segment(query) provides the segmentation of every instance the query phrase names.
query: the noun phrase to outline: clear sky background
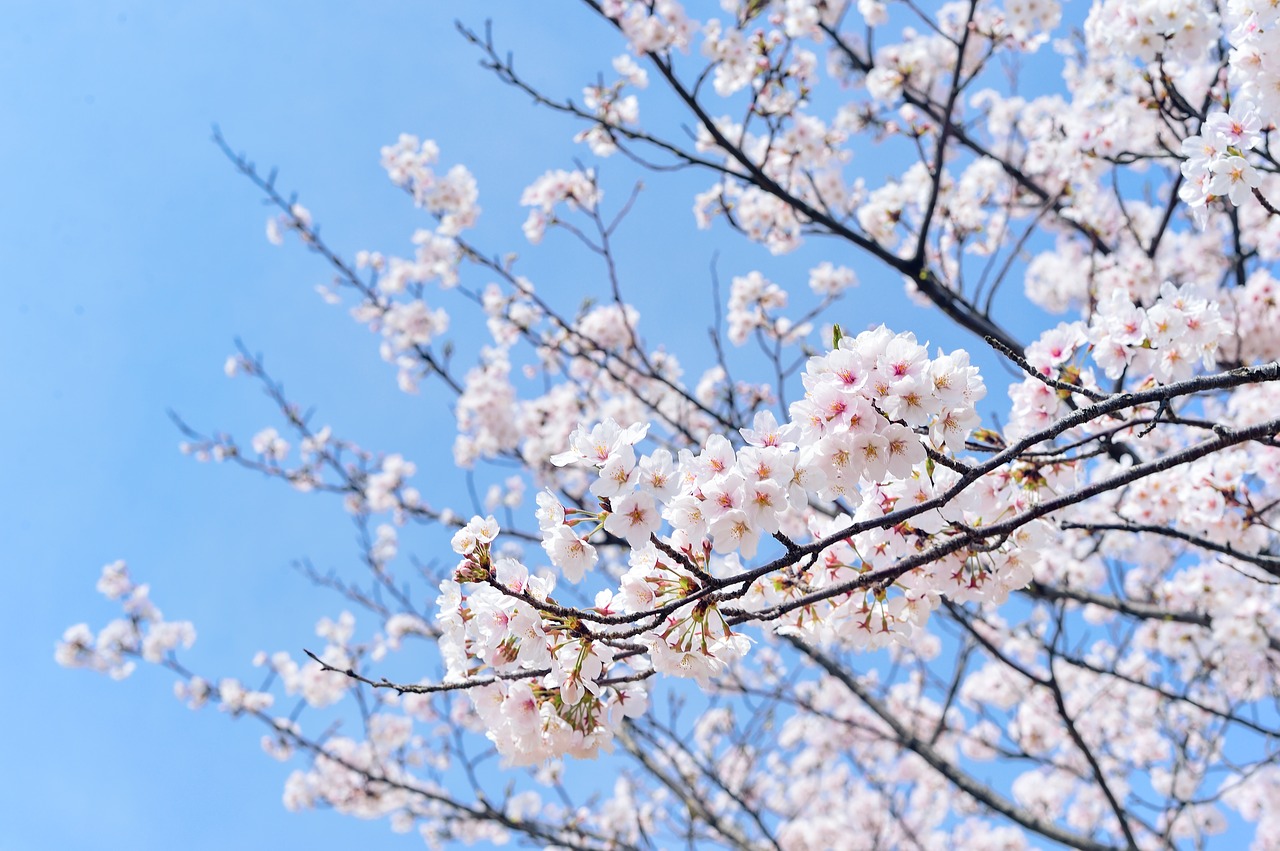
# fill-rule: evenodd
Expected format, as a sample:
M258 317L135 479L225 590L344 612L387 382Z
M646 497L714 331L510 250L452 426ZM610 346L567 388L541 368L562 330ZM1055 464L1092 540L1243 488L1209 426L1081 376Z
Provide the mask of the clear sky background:
M160 849L420 847L420 840L328 813L288 814L278 801L290 767L270 761L258 748L261 727L208 710L193 714L171 696L172 676L144 669L124 683L53 665L53 643L72 622L99 627L116 612L92 587L103 564L124 557L168 618L194 620L200 639L186 658L199 672L254 678L253 653L314 646L314 621L342 608L329 594L308 587L288 566L305 556L322 568L356 568L353 531L334 500L299 494L234 468L198 464L175 451L180 437L164 412L171 407L199 427L249 435L275 421L269 403L248 383L224 379L221 366L239 335L302 402L343 435L376 450L403 452L418 463L424 492L439 503L454 487L441 395L404 396L377 352L377 340L311 291L328 277L322 263L296 244L275 249L263 237L267 209L209 141L212 123L264 168L279 166L281 186L298 191L334 246L351 256L360 247L408 254L411 230L427 223L378 166L378 149L406 131L438 140L444 164L466 161L479 179L484 215L476 238L496 252L520 250L540 288L569 304L603 289L599 269L555 239L534 252L520 235L519 191L542 172L591 155L570 140L579 127L535 107L477 66L478 53L452 30L455 16L476 27L492 16L497 38L547 91L576 97L621 47L575 3L60 2L8 0L0 27L0 358L0 444L6 449L5 486L0 492L0 635L5 654L0 716L10 733L0 765L0 851L55 849ZM809 266L825 258L856 267L864 282L848 304L848 328L886 321L949 348L972 343L927 312L908 307L899 284L842 247L818 246L782 260L732 237L694 232L690 205L706 176L647 176L614 159L604 170L615 203L638 175L648 186L622 248L624 268L649 341L672 340L693 376L707 366L704 338L711 307L707 269L717 247L722 280L758 267L787 287L803 287Z

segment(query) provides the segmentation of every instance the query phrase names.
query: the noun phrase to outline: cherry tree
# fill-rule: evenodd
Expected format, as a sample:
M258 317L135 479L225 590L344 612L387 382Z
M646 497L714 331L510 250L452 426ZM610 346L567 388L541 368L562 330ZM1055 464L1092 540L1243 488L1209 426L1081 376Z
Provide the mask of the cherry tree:
M562 116L577 146L564 163L532 163L522 246L478 242L481 189L458 153L406 134L380 151L387 176L428 219L401 255L371 248L347 257L322 236L312 213L219 135L214 141L274 208L266 236L313 251L333 277L322 294L374 334L401 391L449 401L456 423L451 452L427 444L416 458L364 448L307 413L247 347L228 359L225 372L261 385L280 416L244 437L179 422L188 454L272 477L302 492L337 496L364 540L361 575L308 574L337 594L341 611L290 651L258 654L255 673L190 671L182 660L196 627L164 616L123 561L105 567L97 588L123 612L99 630L76 624L57 645L58 662L125 678L140 661L172 670L181 701L260 721L265 752L295 766L283 790L288 808L325 807L419 833L430 844L520 841L561 848L1204 848L1226 830L1253 832L1253 848L1280 848L1280 552L1273 523L1280 512L1280 284L1280 167L1270 146L1280 103L1280 8L1247 0L1103 0L1066 25L1056 0L956 1L935 8L877 0L583 0L577 13L597 17L616 40L613 61L579 92L551 92L485 28L458 27L496 79ZM820 244L832 259L771 277L746 267L720 292L706 362L681 362L627 299L615 244L636 198L603 192L604 167L620 173L698 175L691 216L670 226L732 230L760 257ZM966 334L967 349L930 348L901 317L849 309L848 292L892 281ZM577 309L526 274L518 257L554 233L600 264ZM422 471L448 462L490 485L485 495L441 491ZM1019 378L982 376L969 352L995 352ZM407 531L436 529L431 552L401 553ZM678 108L681 124L648 119L646 103Z

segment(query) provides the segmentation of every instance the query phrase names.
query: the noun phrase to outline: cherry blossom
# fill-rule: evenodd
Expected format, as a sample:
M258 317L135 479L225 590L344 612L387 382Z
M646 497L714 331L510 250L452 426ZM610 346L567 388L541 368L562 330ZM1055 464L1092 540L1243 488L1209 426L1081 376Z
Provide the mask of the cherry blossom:
M381 166L417 217L405 256L370 246L349 262L320 237L313 214L218 141L274 208L266 238L298 237L333 273L322 293L372 332L397 386L452 417L452 442L433 434L411 452L374 452L317 421L242 347L223 369L264 389L279 415L244 438L182 424L184 453L250 470L320 498L336 495L357 532L360 571L302 574L343 601L294 647L256 656L265 683L187 669L195 626L166 618L121 560L104 567L97 587L113 611L102 628L74 624L55 646L57 662L125 678L142 662L171 672L179 700L264 724L263 750L298 767L284 784L288 808L324 807L419 832L427 843L512 841L592 849L702 844L741 848L1130 848L1275 847L1280 781L1274 763L1280 596L1276 525L1280 493L1279 171L1272 143L1280 96L1276 9L1242 0L1097 0L1074 38L1053 0L911 5L821 0L606 0L585 5L601 28L600 72L557 94L537 68L526 75L492 31L461 30L489 71L566 119L564 160L529 166L513 231L480 229L480 197L515 200L431 140L407 134L381 150ZM640 168L686 175L674 224L744 238L740 255L721 254L706 290L718 299L705 336L684 339L697 274L673 261L670 280L630 280L620 237L642 196L612 189ZM556 263L576 251L599 271L569 288L519 252ZM635 288L683 288L642 317ZM896 288L931 313L888 310ZM643 233L656 260L669 261L662 233ZM584 797L578 761L601 759Z

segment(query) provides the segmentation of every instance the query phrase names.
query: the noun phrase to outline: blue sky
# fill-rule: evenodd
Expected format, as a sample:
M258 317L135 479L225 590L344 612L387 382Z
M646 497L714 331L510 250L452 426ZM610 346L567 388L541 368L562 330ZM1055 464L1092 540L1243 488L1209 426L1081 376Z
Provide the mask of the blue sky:
M124 557L169 618L194 620L201 637L187 659L199 670L250 677L253 653L312 645L315 619L341 610L329 594L308 587L288 567L305 556L322 568L354 566L353 531L334 501L299 495L235 469L197 464L175 451L180 437L164 413L171 407L197 426L248 435L274 421L269 404L251 385L224 379L221 364L241 336L301 402L318 406L320 418L369 448L407 453L444 494L452 481L439 396L402 396L372 337L311 291L327 278L322 264L299 247L273 248L262 236L267 209L208 140L212 123L302 198L337 248L408 252L408 235L424 221L378 166L378 149L406 131L438 140L445 164L465 160L480 180L484 240L496 250L520 249L540 286L563 300L602 290L598 270L554 240L535 252L520 237L519 191L540 173L590 155L569 141L576 127L531 105L477 66L478 54L452 30L455 15L478 27L492 15L497 37L548 91L576 96L616 50L573 2L537 16L523 3L225 3L14 2L0 30L0 157L5 166L0 228L5 280L0 286L0 396L8 410L0 420L8 484L0 501L0 561L11 583L0 599L7 668L0 717L12 733L0 774L0 848L13 849L350 847L357 841L420 848L420 840L327 813L287 814L278 802L288 768L262 756L257 726L209 710L194 715L170 696L172 676L144 670L123 684L53 665L53 643L72 622L101 626L114 613L92 588L102 564ZM706 178L652 176L622 250L649 340L672 339L694 374L711 312L707 267L718 245L722 280L757 267L789 286L821 258L854 265L865 282L849 306L850 316L909 327L947 348L973 343L905 305L900 286L850 253L832 257L822 245L782 261L740 241L694 233L689 204ZM612 160L604 171L615 200L639 174Z

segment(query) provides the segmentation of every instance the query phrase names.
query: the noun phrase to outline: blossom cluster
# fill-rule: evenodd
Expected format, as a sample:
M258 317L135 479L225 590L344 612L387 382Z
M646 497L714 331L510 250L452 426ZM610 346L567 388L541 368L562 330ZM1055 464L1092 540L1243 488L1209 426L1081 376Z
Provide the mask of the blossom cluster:
M460 164L452 167L443 175L437 174L432 168L439 158L439 146L432 140L419 141L418 137L402 133L397 142L382 149L382 164L395 184L408 190L419 205L440 216L441 222L439 232L447 236L455 236L463 230L473 227L479 215L478 192L474 178L466 167Z
M458 238L462 231L474 227L480 214L477 183L468 169L459 163L440 175L433 169L439 158L439 147L434 141L403 133L396 143L382 148L382 165L392 182L406 191L437 220L435 228L418 228L411 238L416 248L412 257L385 256L379 251L360 251L356 258L355 269L368 271L373 283L365 283L348 267L340 284L358 289L363 300L350 310L352 317L383 337L381 356L398 367L398 382L404 392L415 392L424 369L417 356L449 329L450 315L441 307L429 305L423 297L424 285L435 281L446 290L458 284L457 269L463 254ZM308 213L306 220L289 222L307 240L315 240ZM338 295L321 286L321 295L332 304L340 301ZM279 243L279 226L269 226L268 237Z
M1235 345L1239 347L1238 357L1242 360L1256 359L1266 361L1280 359L1280 285L1266 269L1259 269L1248 277L1246 284L1242 289L1232 294L1231 306L1236 326L1236 336Z
M1114 291L1091 317L1088 338L1094 347L1093 357L1109 378L1118 378L1126 369L1142 375L1151 374L1160 382L1166 383L1190 377L1197 364L1210 369L1215 362L1218 352L1232 332L1231 326L1221 315L1217 304L1207 299L1191 286L1178 287L1166 281L1153 305L1145 308L1134 304L1123 291Z
M166 621L161 612L151 601L149 584L136 584L130 576L125 561L118 561L105 565L96 588L108 600L119 601L125 616L111 621L95 635L86 624L81 623L68 628L57 646L55 657L59 664L69 667L84 668L107 673L114 679L123 679L133 672L138 658L154 663L162 662L177 647L192 647L196 636L194 627L189 621Z
M554 209L558 204L565 203L571 208L594 209L601 199L603 194L596 182L592 172L556 170L549 171L524 190L521 199L521 205L533 207L523 227L527 239L534 244L541 242L547 227L554 219Z
M1222 315L1217 302L1209 300L1193 285L1176 286L1165 281L1154 303L1147 307L1134 303L1124 289L1112 290L1109 297L1097 305L1088 322L1063 323L1046 331L1026 349L1026 361L1041 376L1100 393L1099 382L1090 365L1079 363L1078 356L1084 351L1110 380L1127 375L1164 384L1190 378L1198 368L1211 368L1219 358L1226 359L1231 353L1227 344L1234 332L1231 322ZM1068 395L1037 377L1029 377L1009 389L1013 407L1004 436L1015 439L1040 430L1069 412Z
M604 0L601 6L603 14L617 22L633 51L638 55L649 53L662 53L675 49L686 50L697 27L697 22L689 18L682 5L676 0L657 0L651 3L640 0Z
M844 146L849 132L844 119L829 123L813 115L796 115L780 133L753 132L745 125L725 116L715 121L715 128L719 136L759 165L761 172L797 198L822 209L844 212L855 208L859 195L841 177L841 168L851 155ZM694 218L700 228L708 227L717 215L732 213L733 222L750 240L764 244L774 254L786 254L801 245L803 219L785 199L748 181L724 180L695 197ZM741 173L742 165L706 127L698 127L698 151L723 155L725 168L731 174Z
M495 674L488 682L467 691L501 753L514 764L530 764L565 753L586 757L611 746L613 733L624 718L644 711L646 703L644 687L612 685L606 678L615 652L609 645L582 637L569 619L546 619L538 604L548 603L555 586L554 578L534 575L517 559L494 555L491 546L500 530L493 518L474 518L453 536L453 549L463 557L453 578L441 583L437 619L442 629L439 642L448 673L445 681L459 682L471 675L471 659ZM529 672L545 671L539 680L529 680Z
M1223 5L1226 28L1231 49L1228 55L1230 81L1237 88L1239 98L1256 110L1258 115L1267 119L1280 113L1280 71L1276 61L1280 54L1280 13L1273 5L1252 0L1229 0ZM1263 124L1271 124L1270 120L1264 120Z
M1219 31L1231 45L1227 57L1231 96L1214 98L1222 105L1222 111L1211 111L1196 132L1181 142L1181 170L1185 180L1177 193L1201 228L1207 224L1210 201L1223 197L1239 208L1254 194L1263 198L1263 174L1257 169L1259 152L1267 159L1264 135L1273 124L1271 117L1280 109L1280 70L1276 67L1280 49L1280 17L1274 7L1242 0L1233 0L1219 7L1224 19L1220 22L1216 12L1197 2L1188 2L1186 12L1162 11L1158 16L1157 32L1147 35L1145 60L1152 61L1161 56L1189 61L1201 59ZM1169 52L1172 45L1182 45L1182 57Z
M784 317L770 315L774 311L787 307L788 293L774 283L766 279L757 271L744 276L736 277L732 280L728 305L728 339L736 345L744 344L752 332L759 330L767 337L786 342L804 338L813 330L809 323L796 324Z
M1216 112L1207 119L1199 134L1187 137L1182 143L1183 161L1180 168L1186 180L1179 191L1179 196L1192 210L1201 226L1207 221L1207 203L1215 198L1227 197L1234 206L1241 206L1261 184L1261 177L1246 157L1248 152L1257 146L1261 139L1262 122L1255 107L1247 99L1234 106L1230 112Z
M985 395L985 387L963 351L931 359L912 334L895 334L882 326L853 337L843 337L834 351L809 359L804 376L806 395L790 407L790 421L780 427L770 412L758 413L754 428L742 432L748 445L737 451L724 435L710 436L699 454L683 448L676 459L664 448L638 458L632 447L645 435L641 427L622 428L608 422L574 432L570 451L553 456L552 464L586 463L599 471L591 494L610 501L603 528L639 549L668 521L677 544L697 546L708 537L716 552L738 552L752 558L761 539L808 510L808 494L830 502L857 495L861 483L872 485L922 475L927 449L961 451L968 433L978 423L973 405Z
M471 691L491 737L510 760L523 763L554 752L591 753L607 745L617 724L638 702L625 672L643 663L617 657L620 646L644 646L651 671L707 683L748 652L751 640L731 626L725 601L761 611L813 594L803 618L779 622L778 627L853 646L910 640L944 594L960 599L1000 599L1027 580L1042 529L1033 524L1008 537L1007 544L962 552L900 578L901 597L884 593L893 581L827 602L824 591L929 548L947 533L982 525L1027 507L1020 484L1007 475L992 480L946 514L923 510L906 522L875 524L875 518L932 500L959 477L946 468L935 468L929 456L959 454L977 420L974 407L986 388L964 351L931 357L913 336L880 328L838 340L835 350L809 359L804 376L806 396L791 405L787 424L762 410L737 446L722 434L708 436L699 450L638 449L649 438L647 425L620 426L611 419L573 431L568 450L551 456L552 465L595 470L587 494L600 508L564 503L548 490L537 496L543 549L563 578L576 585L600 567L599 539L626 544L626 565L616 586L598 591L593 608L571 612L555 601L555 575L534 573L518 558L496 548L500 530L494 518L474 518L454 535L453 546L462 559L438 598L441 646L451 681L489 678ZM820 562L783 582L768 573L731 597L714 596L768 540L829 539ZM832 533L858 520L870 528L851 537ZM837 506L834 516L814 511L815 504Z

